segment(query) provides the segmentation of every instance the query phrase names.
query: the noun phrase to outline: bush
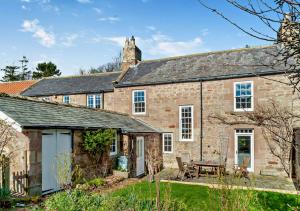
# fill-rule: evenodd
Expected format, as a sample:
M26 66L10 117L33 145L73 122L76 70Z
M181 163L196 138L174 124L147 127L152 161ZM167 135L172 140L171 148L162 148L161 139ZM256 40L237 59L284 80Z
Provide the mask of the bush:
M88 181L87 182L86 184L91 187L98 187L104 185L105 181L101 178L94 178L96 179L92 179Z
M62 211L66 210L70 211L89 210L98 210L101 205L102 198L98 195L94 194L87 194L86 192L75 189L75 190L57 193L48 198L45 202L44 205L47 211L48 210Z
M7 188L0 188L0 200L6 200L11 198L11 191Z
M10 208L12 204L11 195L11 193L9 189L7 188L0 188L0 208Z

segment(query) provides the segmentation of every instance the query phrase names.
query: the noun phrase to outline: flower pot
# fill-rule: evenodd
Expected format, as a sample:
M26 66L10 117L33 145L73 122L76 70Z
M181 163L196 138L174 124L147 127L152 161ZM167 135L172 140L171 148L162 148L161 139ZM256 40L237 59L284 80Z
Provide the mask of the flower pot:
M119 177L128 178L129 176L129 172L120 171L116 170L113 170L113 175Z

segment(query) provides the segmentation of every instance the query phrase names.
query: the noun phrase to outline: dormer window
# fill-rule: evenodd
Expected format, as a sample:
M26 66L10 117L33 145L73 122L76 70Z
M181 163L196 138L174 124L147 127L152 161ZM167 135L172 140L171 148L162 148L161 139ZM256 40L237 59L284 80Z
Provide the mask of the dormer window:
M132 94L132 113L135 114L145 114L146 112L146 94L145 90L134 90Z
M253 111L254 106L253 103L253 81L247 81L243 82L238 82L234 83L234 111Z

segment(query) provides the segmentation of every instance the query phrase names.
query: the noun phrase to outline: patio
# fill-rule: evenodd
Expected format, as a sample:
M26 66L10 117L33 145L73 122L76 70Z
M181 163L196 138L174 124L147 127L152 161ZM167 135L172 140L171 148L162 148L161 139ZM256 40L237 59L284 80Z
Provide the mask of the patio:
M273 176L251 175L250 173L250 180L243 178L236 178L232 175L227 175L221 179L215 175L206 175L198 177L188 178L186 176L183 182L192 183L200 183L209 185L210 184L214 185L225 184L223 185L243 186L249 188L268 190L282 190L288 192L296 192L297 189L292 179L280 177ZM168 168L160 171L160 176L161 180L182 181L178 177L177 179L178 169L172 169Z

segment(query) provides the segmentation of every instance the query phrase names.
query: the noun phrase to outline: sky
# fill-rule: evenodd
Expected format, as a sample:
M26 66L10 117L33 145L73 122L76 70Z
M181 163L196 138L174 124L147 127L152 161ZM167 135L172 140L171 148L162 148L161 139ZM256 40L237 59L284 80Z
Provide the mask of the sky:
M244 34L223 19L213 14L199 4L197 0L0 0L0 25L1 29L0 42L0 68L13 64L17 65L22 56L26 56L29 60L29 67L34 68L38 62L51 61L57 65L64 75L71 75L78 74L80 68L86 69L90 67L95 67L111 61L121 51L125 38L134 35L138 46L142 51L143 60L220 50L240 48L246 45L255 46L269 44ZM225 3L225 0L206 0L210 5L217 8L230 18L246 28L252 26L265 30L257 21Z

